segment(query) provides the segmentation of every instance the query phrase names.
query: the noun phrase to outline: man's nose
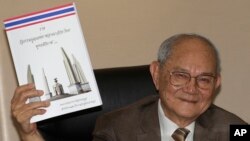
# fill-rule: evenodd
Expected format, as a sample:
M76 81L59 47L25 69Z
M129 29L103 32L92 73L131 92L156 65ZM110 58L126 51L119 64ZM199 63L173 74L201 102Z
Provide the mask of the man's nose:
M195 94L196 92L197 86L196 82L196 78L191 78L189 82L188 81L184 87L183 86L183 91L190 94Z

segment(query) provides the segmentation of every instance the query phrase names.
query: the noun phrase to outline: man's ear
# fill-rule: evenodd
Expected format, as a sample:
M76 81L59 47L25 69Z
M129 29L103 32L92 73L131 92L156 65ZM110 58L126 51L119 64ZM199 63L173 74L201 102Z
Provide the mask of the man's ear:
M159 63L158 61L153 61L150 65L150 72L154 83L157 90L159 89L159 66L160 68Z
M220 87L221 83L221 76L222 75L218 74L216 79L216 83L215 88L218 89Z

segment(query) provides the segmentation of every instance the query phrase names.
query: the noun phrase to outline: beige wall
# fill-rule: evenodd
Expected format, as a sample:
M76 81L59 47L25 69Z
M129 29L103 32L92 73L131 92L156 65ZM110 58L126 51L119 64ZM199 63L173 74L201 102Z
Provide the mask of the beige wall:
M246 0L237 1L233 0L215 0L205 1L191 0L187 1L165 0L75 0L89 51L94 68L100 68L149 64L152 60L156 58L156 52L160 43L166 38L173 34L183 32L193 32L201 34L209 38L217 45L220 52L222 63L222 89L215 102L222 107L240 116L245 120L250 123L250 114L249 110L250 104L250 91L249 93L250 71L250 25L249 10L250 1ZM11 61L10 53L3 28L3 24L1 24L0 41L0 122L0 140L7 141L14 141L18 140L17 135L10 119L10 102L14 89L17 86L13 65ZM67 3L72 1L62 0L45 0L41 1L27 0L0 0L0 21L17 15Z

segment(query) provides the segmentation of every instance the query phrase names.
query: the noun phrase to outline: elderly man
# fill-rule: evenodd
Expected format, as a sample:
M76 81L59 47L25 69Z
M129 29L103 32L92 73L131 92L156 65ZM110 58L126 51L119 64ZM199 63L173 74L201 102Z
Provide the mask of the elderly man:
M149 96L129 106L106 114L100 117L97 121L93 136L95 141L185 141L197 141L201 140L206 141L214 141L218 140L223 141L229 140L229 124L248 124L236 116L212 104L216 91L220 86L221 82L219 57L215 47L208 39L196 34L179 34L171 37L164 41L161 46L158 53L158 60L151 63L150 70L154 83L159 93L159 96ZM43 140L36 127L36 123L30 124L29 122L30 118L35 115L44 113L45 111L37 108L50 106L48 102L40 102L29 104L24 104L28 97L42 95L43 92L34 89L33 85L30 84L18 87L12 100L12 112L14 119L18 124L17 128L23 140L28 141L38 141Z

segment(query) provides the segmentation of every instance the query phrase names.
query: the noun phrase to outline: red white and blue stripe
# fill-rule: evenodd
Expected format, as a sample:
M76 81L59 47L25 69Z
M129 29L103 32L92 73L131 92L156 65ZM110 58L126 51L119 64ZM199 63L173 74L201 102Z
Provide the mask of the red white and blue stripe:
M69 4L53 8L28 14L16 17L11 18L4 20L4 24L6 32L7 31L12 30L28 26L44 22L49 21L60 18L69 16L77 14L76 13L76 9L74 3L70 3L72 4Z

